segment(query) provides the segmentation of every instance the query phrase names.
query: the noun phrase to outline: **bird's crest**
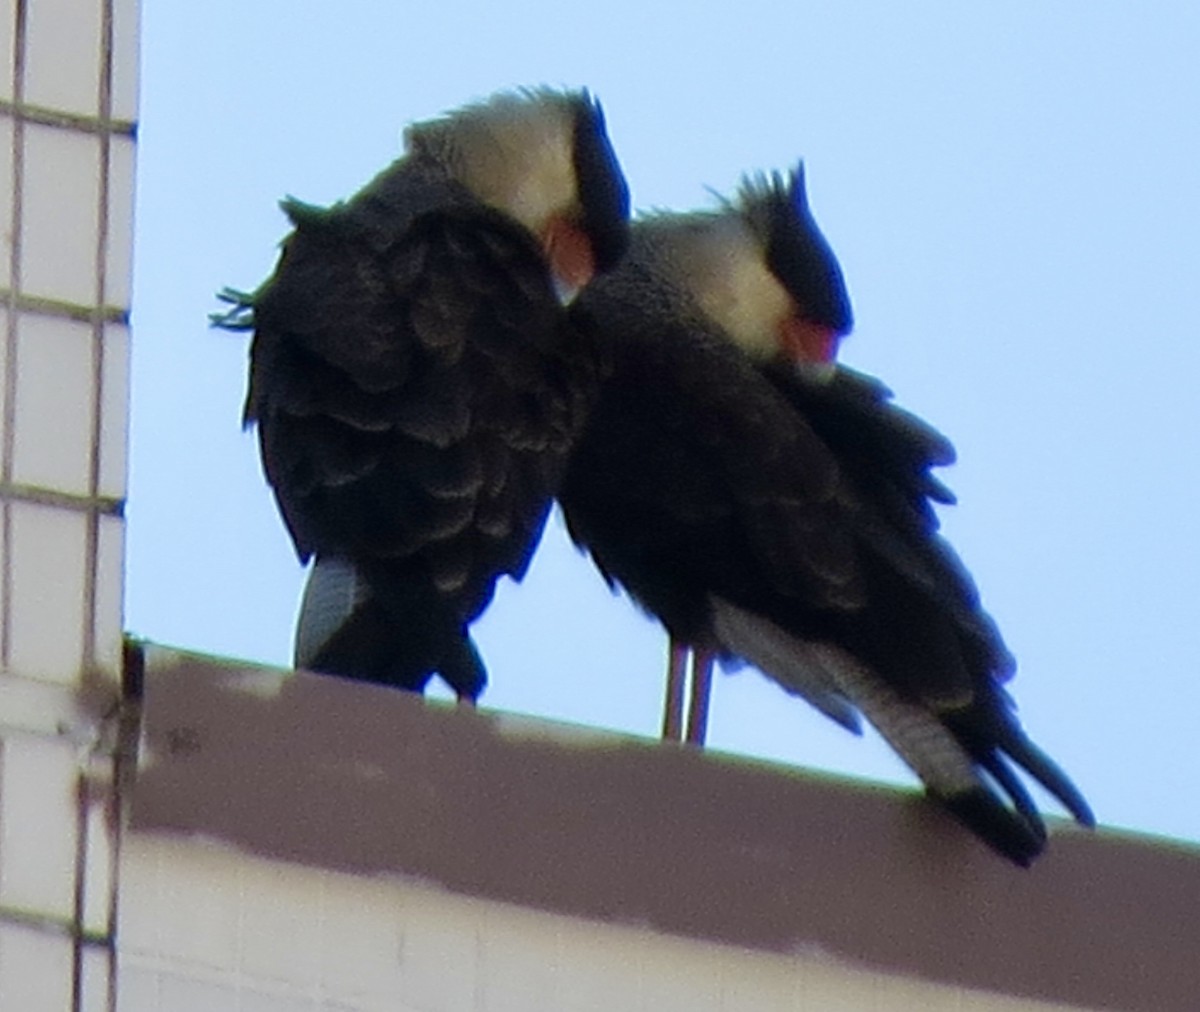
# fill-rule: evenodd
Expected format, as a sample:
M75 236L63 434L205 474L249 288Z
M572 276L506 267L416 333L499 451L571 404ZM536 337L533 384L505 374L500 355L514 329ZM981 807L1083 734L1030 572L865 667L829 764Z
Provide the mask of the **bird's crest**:
M779 172L753 174L742 179L735 206L763 244L770 268L797 301L805 318L843 335L852 330L853 314L840 265L812 216L807 195L803 161L787 175Z

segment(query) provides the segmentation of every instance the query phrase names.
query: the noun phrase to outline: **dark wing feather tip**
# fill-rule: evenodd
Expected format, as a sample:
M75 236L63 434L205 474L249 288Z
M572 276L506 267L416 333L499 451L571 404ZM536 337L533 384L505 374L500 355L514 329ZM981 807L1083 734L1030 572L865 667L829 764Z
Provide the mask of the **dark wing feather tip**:
M950 797L935 796L936 800L965 826L996 852L1021 867L1029 867L1044 849L1046 840L1044 832L1029 824L1027 820L1000 803L988 790L981 788Z

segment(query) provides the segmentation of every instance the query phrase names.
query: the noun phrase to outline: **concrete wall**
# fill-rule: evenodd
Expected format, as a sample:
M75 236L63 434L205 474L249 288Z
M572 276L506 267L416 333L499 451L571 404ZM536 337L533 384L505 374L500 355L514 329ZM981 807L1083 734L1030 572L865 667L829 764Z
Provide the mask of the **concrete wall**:
M120 941L122 989L133 974L140 994L237 993L245 1008L354 1009L852 1009L1065 1007L1185 1012L1200 990L1200 850L1134 836L1087 832L1055 819L1048 853L1028 872L1003 861L918 795L613 733L432 703L384 688L222 662L151 648L145 670L141 744L123 850Z

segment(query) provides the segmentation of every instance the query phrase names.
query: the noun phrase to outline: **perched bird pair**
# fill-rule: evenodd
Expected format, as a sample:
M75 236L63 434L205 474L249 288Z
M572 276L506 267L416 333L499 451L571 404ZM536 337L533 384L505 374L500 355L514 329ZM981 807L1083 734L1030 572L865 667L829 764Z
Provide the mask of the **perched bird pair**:
M487 675L468 633L503 575L522 578L556 495L576 543L588 550L602 573L663 622L672 637L667 734L680 738L683 658L695 652L690 739L702 741L711 664L716 656L745 660L852 730L864 714L948 809L1006 858L1027 865L1044 847L1045 825L1013 766L1030 773L1086 825L1092 813L1067 777L1023 735L1003 688L1014 664L963 566L938 534L933 502L954 501L930 470L954 457L944 437L895 405L881 383L834 364L838 342L851 328L851 310L839 266L810 214L802 173L751 179L735 199L713 212L653 215L628 225L628 191L596 102L587 95L541 90L502 94L407 131L405 155L348 202L324 210L286 201L293 225L274 276L253 295L226 292L234 307L217 322L254 331L245 423L257 424L265 471L301 560L314 559L295 637L297 666L420 691L436 672L466 701L479 696Z

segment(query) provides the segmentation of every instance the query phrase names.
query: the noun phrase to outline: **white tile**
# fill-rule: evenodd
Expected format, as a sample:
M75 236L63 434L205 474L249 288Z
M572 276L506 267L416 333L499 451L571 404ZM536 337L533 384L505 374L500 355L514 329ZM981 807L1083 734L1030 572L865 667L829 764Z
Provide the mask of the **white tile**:
M800 971L792 962L781 957L734 950L725 950L726 956L709 962L709 971L715 977L719 974L723 1008L743 1009L747 1012L779 1012L792 1008L796 1000L796 976Z
M72 974L72 944L69 938L40 932L0 921L0 1009L24 1012L68 1012L71 1006Z
M103 0L38 0L28 4L25 99L32 104L90 116L98 116L101 51L101 13Z
M80 775L75 747L66 742L22 737L3 741L0 754L0 903L6 906L60 919L73 919L78 828L77 784Z
M122 1002L119 1007L124 1012L219 1012L237 1012L239 1008L237 985L196 979L164 973L160 977L158 990L160 1001L156 1006L129 1008Z
M82 963L83 976L81 991L81 1012L109 1012L109 980L111 964L110 955L107 949L99 946L89 946L84 949Z
M245 859L216 847L202 846L183 841L163 841L127 834L122 841L120 859L119 939L122 952L136 956L151 956L179 965L234 968L238 959L239 889L239 864Z
M400 939L401 995L415 1007L437 1009L441 1012L475 1012L478 1008L477 994L479 982L480 952L478 937L483 915L466 909L466 905L447 903L443 897L434 894L428 897L428 904L414 905L411 915L405 918Z
M123 499L127 489L127 472L130 360L130 333L127 325L107 324L104 329L104 340L102 370L102 394L99 449L99 495Z
M16 0L0 0L0 99L13 100L13 64L15 17Z
M111 114L114 119L130 121L136 120L139 84L139 43L140 37L138 0L113 0L113 105Z
M483 946L480 958L480 994L485 1012L519 1012L523 1009L559 1008L563 992L573 985L559 970L556 945L532 946L529 937L519 933L512 936L490 935Z
M238 995L237 1012L318 1012L318 1006L315 999L289 994L278 995L251 990L241 990Z
M565 919L565 928L561 934L558 961L560 978L563 982L557 1007L563 1012L606 1012L610 1009L636 1009L640 1000L642 965L645 948L654 939L651 933Z
M142 979L140 964L142 960L155 961L162 947L162 889L165 872L163 855L153 842L128 830L123 838L120 850L118 875L120 896L117 912L118 920L117 934L121 955L120 981L123 988L129 965L139 965L138 980Z
M125 520L112 516L100 516L97 547L95 625L94 635L95 653L93 660L97 672L108 677L113 685L119 684L123 655L123 625Z
M0 287L9 288L11 284L11 276L13 233L12 229L13 221L13 120L3 117L0 121Z
M88 494L92 446L95 350L91 325L76 321L24 313L19 317L17 335L17 378L15 402L14 479L19 483L80 495Z
M644 961L639 968L630 967L631 971L640 972L641 984L640 991L642 1012L719 1012L722 1008L720 982L715 971L708 968L708 960L703 958L704 950L698 953L695 947L678 940L659 937L648 941Z
M209 966L231 968L236 967L239 955L237 942L239 913L235 891L224 877L195 876L170 870L165 868L156 916L160 919L162 955L183 964L194 963ZM130 901L130 896L122 889L122 904ZM196 870L192 862L188 867L189 872Z
M0 677L7 673L4 669L11 665L11 623L9 615L9 601L8 588L11 582L12 557L11 544L11 516L14 504L9 500L0 500ZM36 716L40 716L41 707L39 703L33 707ZM3 437L3 426L0 426L0 438Z
M35 124L26 124L23 192L22 255L22 290L26 293L81 305L94 305L96 295L96 267L99 197L100 142L97 136Z
M79 678L82 662L84 609L84 576L87 517L81 512L23 502L10 503L12 538L10 561L12 578L10 666L16 673L55 682L74 682Z
M135 142L129 137L115 136L110 139L109 184L109 211L104 304L127 309L131 300L133 233L134 218Z
M139 965L133 960L127 958L123 957L118 961L117 978L117 997L116 1012L157 1012L164 1009L161 992L161 974L156 970Z
M7 411L9 368L8 320L6 308L0 303L0 442L7 438L7 430L10 423Z
M322 944L321 923L321 878L311 870L283 863L254 862L245 864L241 872L239 969L252 977L270 979L305 985L315 985L319 980Z
M367 994L400 994L400 923L404 910L404 901L395 888L382 888L377 881L345 875L329 875L322 891L320 967L321 983L335 998L347 1000Z
M93 756L88 766L84 879L82 919L84 929L93 935L107 936L112 929L111 918L113 901L116 817L112 800L112 759L102 756Z

